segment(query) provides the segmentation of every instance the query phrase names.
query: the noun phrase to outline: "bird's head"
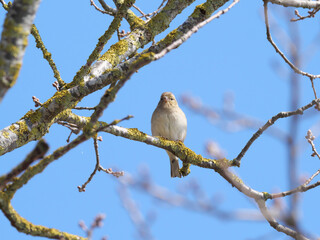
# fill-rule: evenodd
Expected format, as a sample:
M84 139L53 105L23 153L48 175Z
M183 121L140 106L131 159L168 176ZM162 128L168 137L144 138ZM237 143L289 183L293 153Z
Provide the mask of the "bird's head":
M174 95L170 92L165 92L161 94L160 100L158 106L161 106L167 108L178 106L178 104Z

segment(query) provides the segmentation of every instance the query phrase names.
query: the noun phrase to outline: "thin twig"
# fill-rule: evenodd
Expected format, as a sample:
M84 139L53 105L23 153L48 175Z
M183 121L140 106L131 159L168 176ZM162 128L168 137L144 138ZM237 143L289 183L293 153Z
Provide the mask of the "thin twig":
M60 75L60 73L57 68L55 63L52 58L52 54L49 52L45 46L41 37L38 30L34 24L31 29L31 34L32 34L34 38L36 43L36 47L40 49L42 51L43 57L48 63L52 70L54 74L54 76L58 82L59 85L59 89L61 89L65 84Z
M159 7L157 8L158 9L153 12L146 15L147 16L151 16L152 17L159 12L167 0L163 0Z
M90 175L88 179L81 187L79 185L78 188L79 192L85 192L85 188L88 183L90 183L93 177L99 169L100 165L100 158L98 148L97 138L95 137L93 138L94 142L94 146L96 157L96 163L95 167L93 171Z
M320 173L320 169L317 171L308 179L302 184L299 186L289 191L267 195L267 199L271 199L283 197L294 194L300 192L305 192L320 185L320 181L316 182L316 183L309 186L307 185ZM317 156L320 161L320 156L316 149L314 144L313 142L315 138L316 137L312 134L311 130L308 130L307 134L305 137L310 145L311 145L313 153L311 156Z
M136 228L141 239L147 240L151 240L154 239L151 233L148 221L145 220L138 206L134 200L130 195L130 193L127 187L123 184L121 184L118 189L119 196L124 208L126 209L131 220Z
M320 155L319 155L313 142L315 138L315 137L312 133L310 129L309 129L306 136L305 137L310 145L311 145L313 153L311 156L313 156L311 157L317 156L320 161Z
M143 15L139 18L143 18L143 17L147 19L148 21L149 17L148 18L147 14L144 13L140 8L135 5L132 6L141 14Z
M72 109L79 110L95 110L95 107L75 107Z
M74 133L77 134L79 133L81 128L75 124L63 121L57 121L57 123L63 126L68 128L69 129Z
M103 221L105 218L106 217L105 214L97 214L94 220L91 224L90 228L87 227L84 221L79 221L79 226L86 234L86 238L87 236L88 240L92 240L93 233L95 229L100 228L103 226Z
M109 11L105 11L101 9L95 4L93 0L90 0L91 5L94 6L95 9L104 14L108 14L111 15L113 14Z
M101 170L116 177L119 177L124 175L124 173L123 171L115 172L110 168L108 169L103 168L100 164L100 158L98 148L98 140L100 140L96 137L93 138L94 142L94 146L96 157L96 163L95 167L93 171L90 175L88 179L81 187L79 185L78 188L79 192L85 192L87 184L91 182L92 178L93 178L97 171L101 171Z
M310 103L300 108L295 111L287 112L281 112L274 116L270 119L257 131L254 134L250 139L242 150L237 157L233 160L235 165L238 166L240 166L240 162L243 157L253 142L267 129L275 123L275 121L276 121L281 118L286 118L295 115L302 115L304 111L319 103L320 101L320 99L315 99Z
M112 168L110 168L106 169L101 166L100 165L98 170L101 171L103 171L107 173L108 174L110 174L118 178L119 177L124 176L124 171L113 171Z
M295 13L298 18L294 19L294 18L289 21L292 21L293 22L306 19L307 18L311 18L315 17L315 15L320 9L319 7L312 10L313 11L308 11L309 14L305 16L301 16L296 8Z
M100 56L100 54L102 51L104 47L111 38L113 34L119 27L123 18L123 16L133 2L129 4L125 1L123 5L120 7L111 23L110 24L108 28L105 32L99 39L97 44L95 48L92 52L87 60L85 65L80 68L82 69L79 70L74 78L73 83L77 83L81 82L86 74L88 73L91 66Z
M115 120L108 125L116 125L121 122L127 120L129 120L134 117L133 115L129 115L121 119Z
M316 91L314 85L314 80L311 76L310 79L312 87L314 94L316 100L317 98L317 96Z
M272 39L270 32L269 26L268 13L268 4L269 0L264 0L264 9L265 21L267 38L276 51L291 68L297 73L307 77L315 79L316 78L320 78L320 73L319 75L315 75L305 72L301 70L292 63L278 47Z
M225 107L218 109L212 107L208 107L203 104L194 97L186 95L183 95L181 98L184 105L194 112L203 116L208 119L209 122L214 125L217 125L224 130L232 132L239 131L243 129L251 129L255 130L259 128L263 123L263 122L252 117L241 114L237 112L231 107ZM272 127L268 132L268 134L280 140L285 142L290 141L290 136L280 128Z
M289 191L282 192L278 193L274 193L267 196L267 199L271 199L280 198L297 193L301 192L305 192L316 187L320 185L320 181L317 182L313 184L308 186L308 185L314 178L315 177L320 173L320 169L312 175L305 183Z
M174 49L178 47L184 42L188 39L201 28L212 21L213 20L220 17L222 15L229 11L233 6L237 4L240 0L235 0L225 9L221 10L217 13L206 20L202 22L201 22L195 26L181 37L170 45L164 49L159 53L154 56L155 60L157 60L161 58L169 52Z

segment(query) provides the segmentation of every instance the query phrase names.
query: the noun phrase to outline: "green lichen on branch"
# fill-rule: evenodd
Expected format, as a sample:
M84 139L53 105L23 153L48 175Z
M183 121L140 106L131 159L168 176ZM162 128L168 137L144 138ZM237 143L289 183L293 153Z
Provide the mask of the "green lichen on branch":
M183 163L183 165L181 169L179 170L183 177L184 177L190 174L191 170L190 169L190 164L186 163Z
M119 56L121 56L125 54L128 50L129 49L128 44L129 44L127 39L123 39L111 46L109 50L98 59L101 60L109 62L112 66L115 66L120 63L121 59L119 59Z
M171 21L187 7L195 1L196 0L174 0L172 1L168 1L168 2L164 8L154 17L145 25L146 31L147 29L148 38L152 40L153 39L159 34L169 27Z
M36 47L38 48L42 51L44 59L46 59L48 62L54 74L54 76L57 80L59 84L59 85L61 89L65 84L63 80L62 80L59 72L54 61L53 61L51 53L49 52L48 51L43 42L40 35L38 30L34 24L31 29L31 34L32 34L34 38L36 43Z
M40 2L40 0L31 0L27 1L21 0L15 0L12 6L6 5L2 3L3 7L7 10L10 8L6 16L3 26L0 43L0 102L8 90L14 85L19 75L22 64L22 62L26 47L28 44L28 37L30 33L32 24L34 18Z
M215 11L229 1L230 0L207 0L206 2L195 7L194 11L193 12L184 23L177 28L173 30L162 39L154 46L149 49L148 49L144 51L149 51L151 50L156 52L157 53L170 45L179 39L190 30L194 26L209 18L212 14Z
M12 226L13 226L20 232L21 232L34 236L38 236L45 237L53 239L63 239L61 238L68 240L85 240L86 238L64 232L61 231L53 228L48 228L40 225L36 225L30 222L19 215L12 206L10 202L10 199L5 192L0 192L0 209L10 222Z
M90 66L91 66L93 62L100 58L100 54L104 47L111 38L113 34L120 26L123 17L129 8L134 4L135 0L125 0L124 2L119 9L116 15L109 26L105 33L100 37L96 46L92 53L90 55L86 63L77 73L73 80L73 84L77 84L81 82L86 74L88 74ZM114 54L123 54L123 52L121 51L115 51ZM106 59L99 59L101 60L106 60L114 66L114 64ZM112 51L110 53L112 57L110 59L115 56L113 56ZM121 46L121 44L119 44L115 46ZM113 49L115 48L114 46Z
M132 31L137 28L141 28L145 23L142 19L138 17L130 10L128 10L125 17L130 26L130 30Z
M181 141L173 141L160 137L152 137L140 131L136 128L128 128L109 126L106 128L101 128L100 130L110 133L117 136L121 136L135 141L138 141L164 149L169 151L176 155L178 158L182 160L184 164L189 164L195 165L200 167L212 169L216 171L220 171L226 169L232 165L232 161L225 159L219 160L209 159L205 158L200 155L198 155L190 149L185 146ZM188 174L188 169L186 165L180 170L187 174Z

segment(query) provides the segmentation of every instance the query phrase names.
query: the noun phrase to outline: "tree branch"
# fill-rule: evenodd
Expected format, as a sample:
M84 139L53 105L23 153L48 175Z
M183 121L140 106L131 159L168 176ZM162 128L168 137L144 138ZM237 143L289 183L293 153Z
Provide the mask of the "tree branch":
M29 153L23 162L22 162L18 165L11 171L7 174L1 177L0 178L0 191L8 182L12 181L12 179L20 174L32 164L36 160L41 158L45 155L49 148L49 146L42 138L37 144L35 148Z
M287 112L281 112L274 116L270 119L257 131L254 134L250 139L242 150L237 157L233 160L235 165L240 166L240 164L241 160L247 151L250 147L253 142L266 130L275 123L278 119L282 118L286 118L295 115L302 115L304 111L308 109L317 104L319 104L320 100L320 99L315 99L310 103L300 108L295 111Z
M302 8L306 8L310 9L315 8L320 6L320 1L301 0L300 0L267 0L270 2L274 4L281 5L285 7L293 7Z
M270 33L268 15L268 2L271 0L264 0L264 11L266 30L267 38L276 51L291 68L297 73L310 78L311 79L320 78L320 73L319 75L315 75L305 72L301 70L292 63L278 47L273 40ZM319 7L320 5L320 0L319 2ZM308 1L306 2L310 2L312 1Z
M22 62L31 29L38 7L40 3L40 0L32 0L28 1L20 0L15 0L9 10L4 23L1 37L0 46L0 103L6 93L15 83L19 75Z

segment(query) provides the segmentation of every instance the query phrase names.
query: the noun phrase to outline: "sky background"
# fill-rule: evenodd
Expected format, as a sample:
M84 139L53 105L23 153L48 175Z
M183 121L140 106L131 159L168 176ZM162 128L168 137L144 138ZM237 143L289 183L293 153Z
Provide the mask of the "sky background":
M204 145L209 140L216 141L224 150L228 159L234 159L255 131L251 130L227 132L192 111L181 103L181 96L188 94L200 100L205 106L222 109L225 93L233 93L235 111L265 122L280 111L290 111L290 70L266 39L262 1L242 1L226 14L208 24L177 49L173 50L163 58L146 66L134 74L118 94L115 102L108 107L101 120L108 122L132 114L134 118L118 125L133 128L151 134L150 119L162 92L170 91L175 94L188 120L188 130L185 145L197 153L207 157ZM110 239L139 239L137 232L119 198L117 179L102 172L98 173L86 188L86 192L79 193L77 187L85 182L95 166L95 155L92 141L87 141L46 168L44 172L36 176L15 195L11 203L20 215L33 223L84 236L77 223L82 220L90 224L98 213L106 214L103 227L94 232L94 240L107 235ZM181 179L170 179L169 162L165 151L139 142L135 142L101 132L104 141L99 143L102 167L123 170L127 175L138 176L142 169L147 169L156 184L175 192L187 187L190 182L197 181L210 200L214 195L213 204L219 209L229 212L240 210L255 210L254 204L233 188L215 172L191 166L191 175ZM88 1L57 1L42 1L35 22L46 47L50 51L64 81L69 82L84 63L113 18L96 11ZM257 239L266 236L270 239L285 239L284 234L278 233L265 221L235 221L223 220L211 215L188 210L157 201L143 192L132 190L131 195L139 207L144 217L150 215L155 217L150 227L154 239ZM43 102L52 96L56 90L51 86L55 80L51 70L31 36L20 75L16 84L7 94L0 105L0 130L18 120L30 109L35 109L31 96L36 96ZM288 190L287 151L284 143L265 133L252 146L242 161L241 168L234 170L246 184L259 191L271 192ZM301 22L289 23L287 13L293 14L295 9L271 6L271 14L274 23L271 29L272 33L288 32L288 26L295 26L295 34L300 36L299 51L307 62L302 68L315 74L319 73L319 58L318 45L310 50L309 45L319 40L318 16ZM304 138L308 129L315 126L319 120L314 110L310 110L311 115L299 127L299 176L309 176L319 169L319 160L310 157L311 149ZM320 236L318 197L319 187L302 195L300 204L301 208L300 217L302 229L313 236ZM30 143L0 158L0 174L6 173L24 159L25 155L33 149L35 142ZM70 131L61 126L53 125L45 138L50 146L50 152L65 144ZM34 238L16 231L0 212L0 226L1 238L10 240ZM299 107L307 104L314 98L309 79L301 78ZM180 25L201 2L197 1L172 22L170 29L156 37L157 42L167 33ZM136 4L145 12L152 12L162 1L137 0ZM78 106L95 106L105 90L101 90L85 98ZM277 121L276 126L287 132L289 128L287 119ZM115 35L104 49L107 50L116 40ZM281 39L274 37L277 42L286 41L285 35L280 35ZM2 24L6 13L2 8L0 18ZM275 72L274 65L283 71L281 75ZM278 45L286 52L288 45ZM88 116L89 112L82 111L77 113ZM121 29L129 30L124 22ZM320 84L315 80L316 88ZM320 144L316 138L315 145Z

